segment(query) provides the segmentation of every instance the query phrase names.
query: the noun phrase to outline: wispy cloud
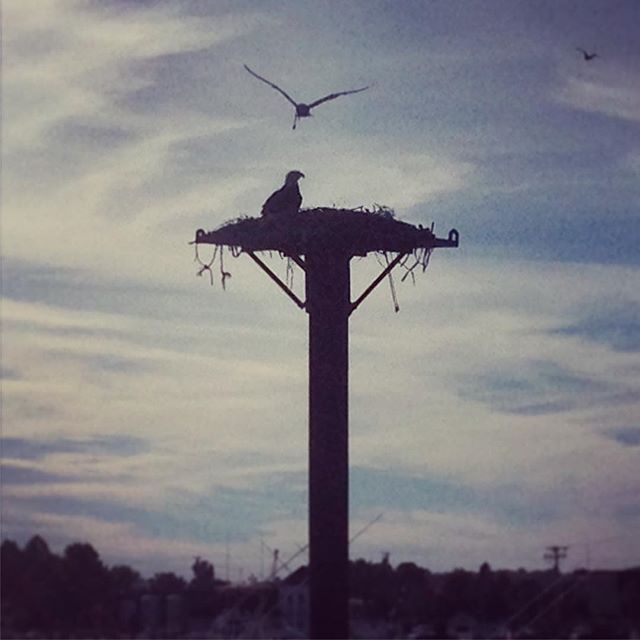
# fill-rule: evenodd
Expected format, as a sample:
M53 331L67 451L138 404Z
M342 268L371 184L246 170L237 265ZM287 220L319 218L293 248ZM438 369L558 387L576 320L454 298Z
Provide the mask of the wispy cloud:
M640 427L622 427L609 430L604 433L624 446L634 447L636 446L640 446Z
M557 96L561 102L581 111L596 113L606 116L636 122L640 121L640 90L638 86L638 73L622 68L616 68L610 65L605 65L603 69L595 71L590 76L572 76L567 78L566 83Z
M35 13L26 5L17 1L5 3L4 12L7 56L3 81L12 126L6 143L9 147L35 145L53 125L73 119L91 118L97 123L118 121L118 127L127 113L117 108L117 99L152 81L145 77L143 67L132 73L137 64L162 56L181 54L204 49L251 32L259 23L259 15L229 15L207 20L181 15L177 8L165 5L137 10L118 11L107 7L99 10L83 1L62 2L58 0L43 0Z
M174 149L179 143L242 126L233 118L214 119L183 104L178 119L174 110L147 110L142 116L121 99L154 79L146 77L143 62L163 56L182 54L217 45L250 32L258 26L258 15L222 15L208 20L184 16L167 6L137 11L98 10L83 2L64 3L52 1L44 2L36 17L18 2L8 3L4 17L8 36L3 91L7 107L5 117L10 123L3 150L11 185L4 197L4 233L13 241L5 244L9 255L32 259L45 248L37 239L45 241L47 256L58 264L110 269L93 247L106 244L134 257L137 245L150 253L159 249L158 242L175 244L160 228L168 213L175 216L176 208L200 211L215 199L215 190L198 185L174 186L172 200L156 186L156 195L150 202L151 184L160 184ZM47 50L31 54L28 44L38 37ZM24 253L16 248L25 242L31 247ZM185 240L193 231L188 227L183 230ZM30 166L27 175L21 167Z
M464 16L447 4L416 3L391 14L368 2L351 2L339 15L320 4L289 4L267 15L261 3L148 3L42 0L37 10L17 0L3 4L3 130L3 454L7 465L3 493L3 534L26 536L39 530L59 544L85 537L109 557L140 559L145 567L186 569L195 553L223 563L226 539L248 568L259 563L260 538L280 549L306 543L307 317L270 286L246 256L224 262L233 275L225 290L197 277L190 241L197 227L211 228L239 215L254 215L291 167L305 171L304 205L387 205L412 223L435 224L439 236L457 226L463 239L457 251L437 251L415 287L395 280L402 313L394 315L385 281L351 318L351 437L353 531L383 511L385 515L355 547L377 560L381 550L428 564L540 564L541 540L584 539L584 531L617 538L634 523L633 498L637 496L638 314L634 127L638 120L632 56L601 59L586 67L565 42L568 24L582 36L591 29L584 15L555 8L553 25L527 5L501 5L499 13L475 3ZM245 73L245 61L303 98L376 81L369 91L332 104L291 132L291 105ZM353 295L361 292L382 269L374 260L353 260ZM288 264L274 254L269 262L284 279ZM304 276L296 267L294 289L304 297ZM617 561L632 547L621 541Z
M528 362L521 360L513 370L505 370L502 374L495 369L479 379L474 377L467 379L461 390L463 395L468 392L473 398L490 403L494 410L525 415L542 415L574 410L596 405L615 404L636 399L635 395L627 391L628 387L626 383L619 385L582 373L573 372L549 361L532 360Z
M96 455L102 455L109 453L114 455L125 456L135 455L148 450L149 444L144 439L129 435L105 436L97 438L77 439L62 438L54 439L49 438L41 439L33 439L14 437L4 437L0 439L2 454L3 458L15 458L25 460L41 460L51 455L61 453L80 453Z
M571 325L555 329L556 332L563 335L581 337L606 344L618 351L635 352L640 351L640 304L633 301L625 303L614 303L599 306Z

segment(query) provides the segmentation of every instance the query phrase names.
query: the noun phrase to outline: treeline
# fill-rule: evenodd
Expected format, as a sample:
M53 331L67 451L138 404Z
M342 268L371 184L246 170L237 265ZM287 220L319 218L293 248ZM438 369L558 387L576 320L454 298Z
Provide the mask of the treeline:
M126 565L106 566L96 550L89 543L74 543L67 546L61 556L53 553L44 539L36 535L28 541L22 549L12 540L2 541L0 557L1 618L1 636L6 637L35 630L49 636L56 635L64 637L119 637L123 631L136 631L140 621L132 621L133 628L123 630L121 618L122 601L143 592L160 595L184 593L191 615L214 616L217 612L211 594L221 583L216 580L213 564L197 557L192 566L193 577L188 581L170 572L156 573L150 580L143 580L138 572Z
M381 562L353 561L350 565L351 617L389 622L397 637L407 637L423 624L426 637L458 637L454 624L471 626L474 637L494 637L507 631L514 637L627 637L640 629L640 568L618 571L578 571L562 575L555 571L495 570L486 562L475 572L459 569L446 573L434 573L409 561L393 567L386 556ZM279 617L278 600L279 581L233 587L216 579L213 564L196 557L189 581L171 572L161 572L146 580L127 565L107 566L89 543L70 543L60 555L52 552L43 537L35 536L22 547L8 539L1 544L1 637L23 637L36 632L44 637L135 637L149 628L150 613L144 604L163 603L165 613L152 624L168 625L168 602L179 603L181 621L213 620L222 612L241 609L247 614L270 611Z
M412 629L423 626L435 637L471 637L463 634L471 632L472 637L507 637L532 638L585 637L609 638L630 637L628 633L640 630L640 568L617 571L596 571L578 570L564 575L556 571L494 570L485 561L476 572L458 569L445 573L434 573L411 562L403 563L393 568L385 557L381 563L372 563L360 560L351 563L350 580L351 596L361 600L364 618L395 620L402 634L409 634ZM455 635L456 619L464 629Z

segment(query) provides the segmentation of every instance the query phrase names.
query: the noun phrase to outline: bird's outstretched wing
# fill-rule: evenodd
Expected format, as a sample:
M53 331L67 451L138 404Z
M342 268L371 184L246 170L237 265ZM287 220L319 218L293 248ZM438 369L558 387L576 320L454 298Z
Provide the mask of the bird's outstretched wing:
M245 64L244 66L247 71L252 75L258 79L264 82L279 92L295 107L297 107L297 103L283 90L275 84L262 77L253 71Z
M370 88L370 85L365 87L357 89L351 90L335 93L328 95L307 105L310 109L315 107L324 102L335 99L341 96L360 92Z
M598 57L598 54L594 52L595 53L590 53L583 49L584 48L576 47L576 50L582 53L585 60L589 61L596 57Z

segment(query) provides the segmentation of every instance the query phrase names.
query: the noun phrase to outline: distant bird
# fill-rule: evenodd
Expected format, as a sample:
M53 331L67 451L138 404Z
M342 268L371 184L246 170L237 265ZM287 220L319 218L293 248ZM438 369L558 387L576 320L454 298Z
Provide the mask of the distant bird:
M311 109L323 103L337 98L341 96L360 92L369 88L369 86L357 89L349 90L331 94L317 100L309 104L303 103L298 103L289 96L285 91L275 84L264 78L253 71L245 64L244 67L251 75L264 82L282 94L294 107L296 110L292 129L296 129L297 122L300 118L311 117Z
M261 213L266 218L282 218L294 215L298 213L302 202L302 196L299 189L298 183L299 179L306 177L299 171L295 170L290 172L286 175L284 185L279 189L269 196L263 205Z
M598 54L594 52L595 53L588 53L588 52L581 48L577 47L576 50L582 53L585 61L590 61L599 56L598 55Z

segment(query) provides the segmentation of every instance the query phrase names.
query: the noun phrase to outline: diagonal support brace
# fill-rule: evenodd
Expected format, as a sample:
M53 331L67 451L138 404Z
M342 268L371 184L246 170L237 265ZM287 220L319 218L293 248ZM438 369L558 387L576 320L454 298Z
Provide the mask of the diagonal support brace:
M286 257L290 259L301 268L301 270L305 272L306 274L306 264L304 260L304 259L299 256L286 253Z
M287 286L266 264L251 251L245 251L256 263L278 286L299 308L304 310L306 307L306 303L301 300ZM295 259L296 265L298 262Z
M355 301L351 303L349 315L354 311L393 269L398 264L409 254L407 253L399 253L387 266L380 274Z

